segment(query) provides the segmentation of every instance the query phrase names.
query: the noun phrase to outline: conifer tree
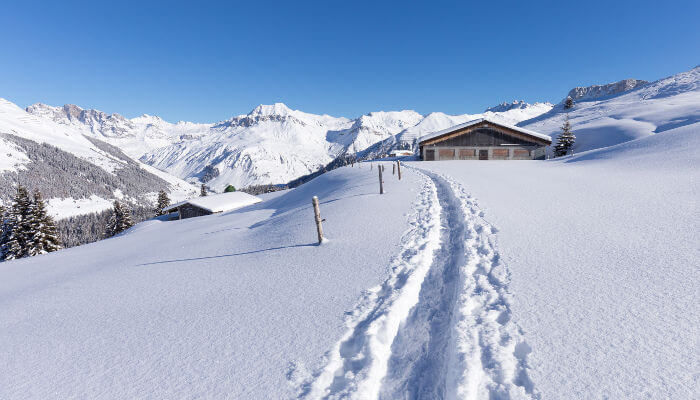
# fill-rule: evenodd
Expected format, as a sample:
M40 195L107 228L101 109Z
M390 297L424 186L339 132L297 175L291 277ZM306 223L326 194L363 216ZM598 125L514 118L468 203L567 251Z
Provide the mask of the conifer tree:
M7 223L8 219L7 211L4 206L0 204L0 261L4 260L4 250L7 239L6 239L9 233L9 228Z
M32 235L31 246L28 250L28 254L31 256L55 251L61 248L56 225L52 217L47 213L45 204L39 191L35 189L33 197L31 221L31 233Z
M570 109L574 107L574 100L569 96L567 96L567 98L565 101L564 108L566 109Z
M555 157L565 156L573 147L576 138L574 134L571 130L571 126L568 115L567 113L565 122L561 129L562 129L562 133L558 137L557 143L554 148Z
M16 194L13 200L13 204L7 219L7 231L3 248L3 260L11 260L26 257L30 254L30 250L32 246L33 235L31 222L32 216L32 204L27 189L20 185L18 185Z
M158 194L157 204L156 209L156 215L159 216L164 214L163 210L164 208L169 206L170 204L170 200L165 191L166 190L160 190Z
M207 193L205 184L202 184L200 190L200 196L202 197L207 196Z
M118 200L115 200L113 206L112 214L106 228L105 237L111 237L133 226L134 224L130 212L126 206L121 204Z
M224 191L225 193L230 192L235 192L236 190L236 188L232 185L228 185L225 189Z

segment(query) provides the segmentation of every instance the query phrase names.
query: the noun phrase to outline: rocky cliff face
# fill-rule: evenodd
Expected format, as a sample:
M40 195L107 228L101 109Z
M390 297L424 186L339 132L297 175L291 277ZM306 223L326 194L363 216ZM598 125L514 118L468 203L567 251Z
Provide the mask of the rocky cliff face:
M586 87L576 87L570 90L567 96L572 98L575 102L582 101L590 101L624 93L625 93L650 83L644 80L630 79L626 79L620 81L603 85L594 85ZM566 100L566 96L562 101L562 103Z

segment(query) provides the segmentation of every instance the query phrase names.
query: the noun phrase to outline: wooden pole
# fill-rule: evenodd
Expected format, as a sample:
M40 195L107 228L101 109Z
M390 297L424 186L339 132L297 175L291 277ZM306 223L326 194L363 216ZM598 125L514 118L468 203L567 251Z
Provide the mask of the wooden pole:
M318 243L321 244L323 240L323 236L322 221L320 214L319 204L318 197L313 195L312 199L312 203L314 211L315 221L317 229L318 239Z
M396 171L396 164L393 164L392 162L392 175L395 175Z
M401 174L400 161L397 160L397 168L398 174L398 178L400 181L402 176Z
M380 194L382 194L384 193L383 184L383 175L382 177L383 168L380 166L378 169L379 182L379 186Z

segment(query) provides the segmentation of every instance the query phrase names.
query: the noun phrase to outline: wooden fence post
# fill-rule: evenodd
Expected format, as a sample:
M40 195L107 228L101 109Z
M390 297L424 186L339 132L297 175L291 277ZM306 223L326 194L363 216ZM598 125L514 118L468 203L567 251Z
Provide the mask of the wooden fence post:
M312 203L314 211L315 221L317 229L318 239L318 243L321 244L323 240L323 236L322 221L320 214L319 204L318 197L313 195L312 199Z
M383 168L380 166L378 169L379 182L380 194L382 194L384 193L383 186L383 178L382 171L383 173Z
M396 170L396 166L393 162L392 164L392 175L395 175Z
M400 181L402 176L401 174L400 161L397 160L397 168L398 174L398 178Z

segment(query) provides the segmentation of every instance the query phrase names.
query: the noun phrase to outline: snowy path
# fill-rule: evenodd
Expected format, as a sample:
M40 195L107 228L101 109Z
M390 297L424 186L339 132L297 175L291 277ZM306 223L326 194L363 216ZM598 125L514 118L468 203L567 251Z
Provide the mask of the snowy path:
M349 330L331 352L326 367L300 389L300 398L411 399L535 399L540 398L528 376L526 359L530 349L511 317L507 287L508 274L495 249L494 229L485 219L475 200L456 182L438 175L416 171L423 176L423 188L410 219L411 228L404 234L402 251L393 263L391 276L380 286L372 289L364 296L348 321Z

